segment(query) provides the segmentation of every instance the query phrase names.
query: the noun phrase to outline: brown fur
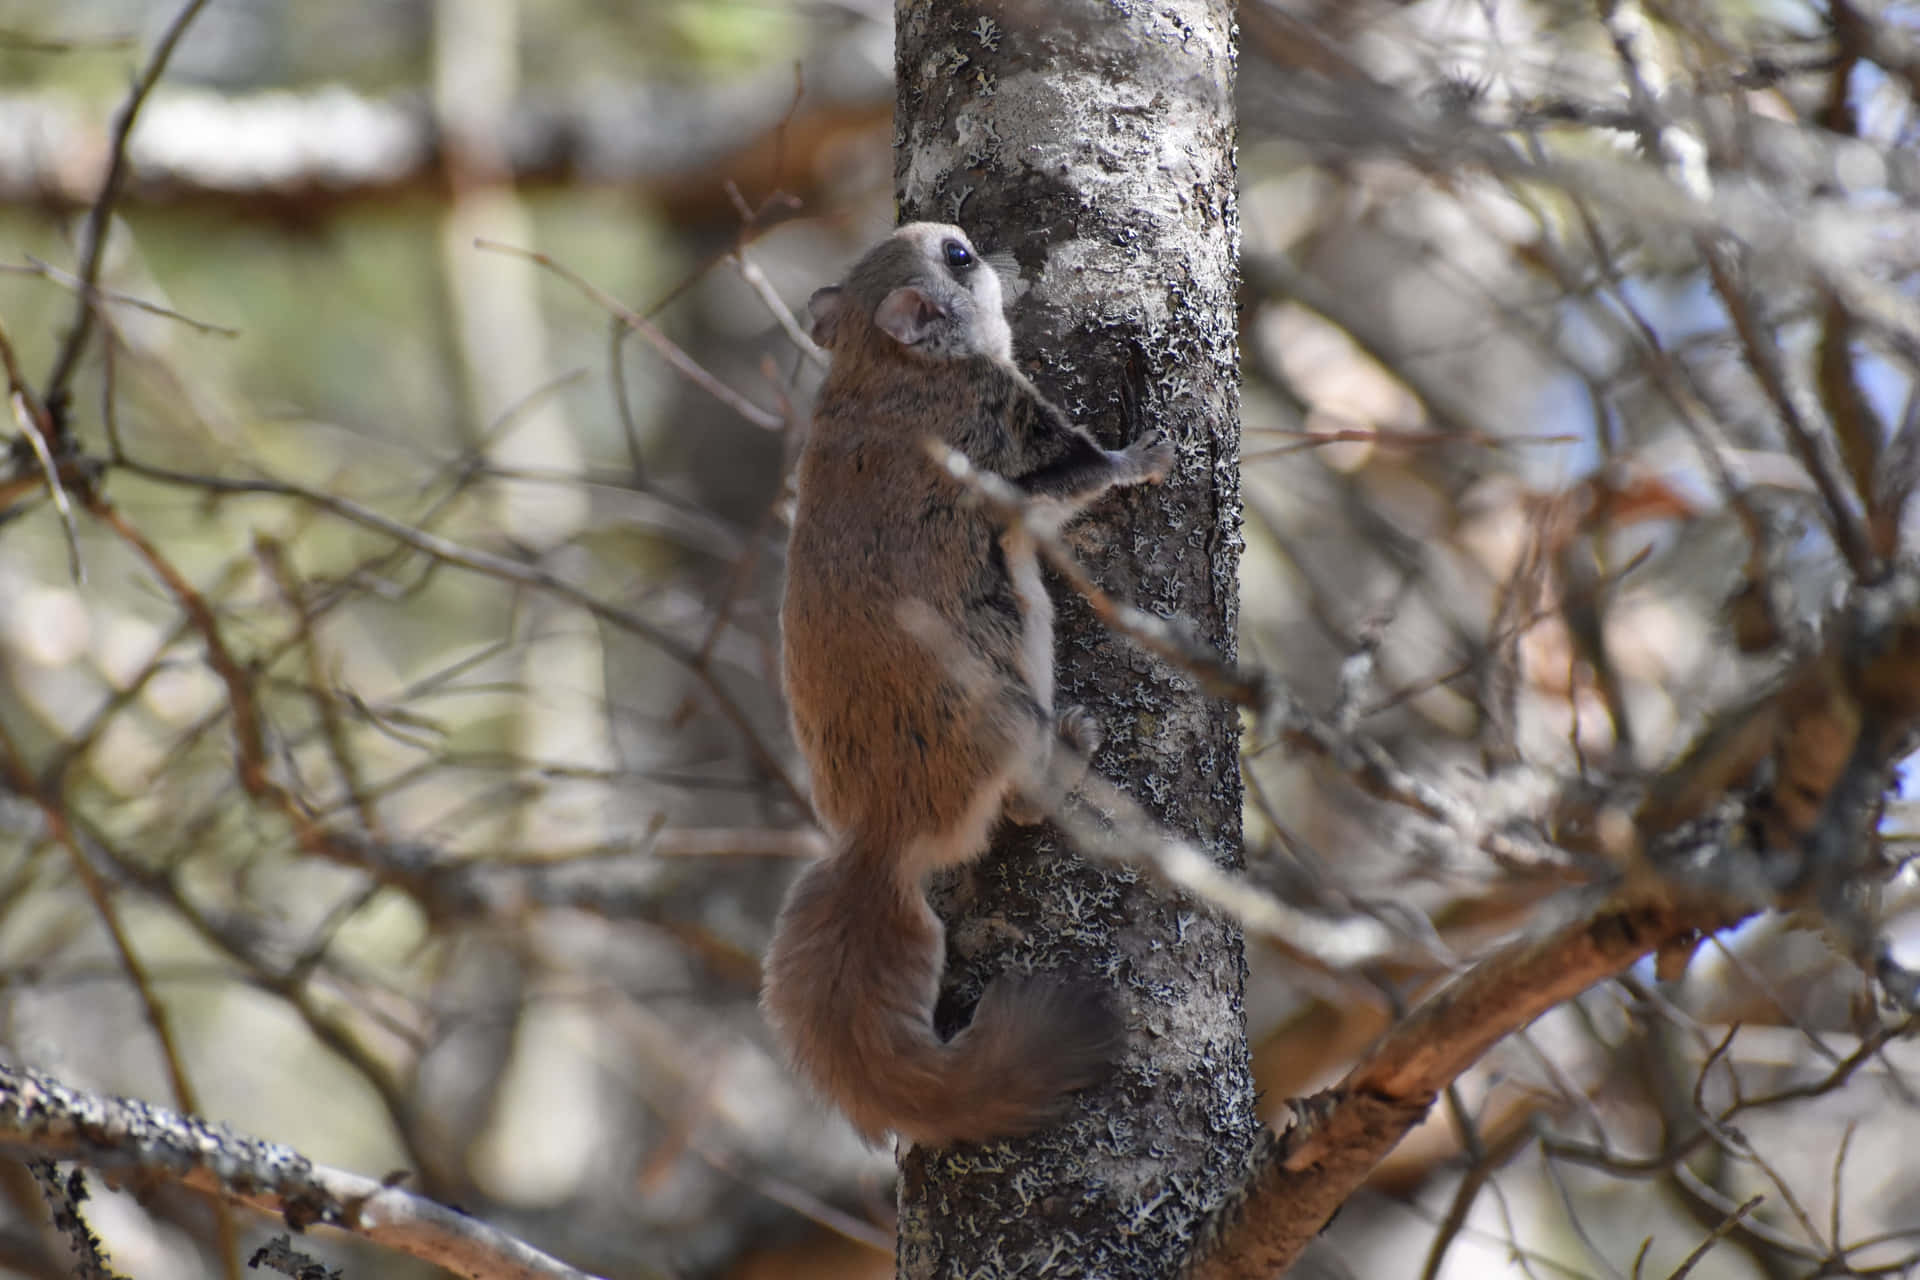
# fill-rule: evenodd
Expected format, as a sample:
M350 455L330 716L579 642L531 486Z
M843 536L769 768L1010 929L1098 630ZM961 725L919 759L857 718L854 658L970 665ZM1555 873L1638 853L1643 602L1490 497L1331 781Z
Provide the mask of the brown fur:
M1110 453L1048 403L1013 366L998 282L988 265L953 266L950 245L976 256L958 228L916 223L898 230L853 267L844 285L814 296L815 335L833 354L801 458L782 619L784 679L796 737L810 768L816 814L837 841L837 852L802 874L789 895L769 953L763 1005L798 1070L873 1140L888 1129L921 1144L1017 1135L1058 1117L1067 1092L1098 1080L1117 1049L1119 1028L1105 998L1044 979L1000 980L988 988L969 1027L944 1044L931 1027L945 940L920 888L927 872L979 856L1018 779L1042 776L1054 738L1051 612L1030 541L969 502L924 450L931 435L1013 482L1065 520L1109 487L1159 480L1172 461L1172 449L1155 435Z

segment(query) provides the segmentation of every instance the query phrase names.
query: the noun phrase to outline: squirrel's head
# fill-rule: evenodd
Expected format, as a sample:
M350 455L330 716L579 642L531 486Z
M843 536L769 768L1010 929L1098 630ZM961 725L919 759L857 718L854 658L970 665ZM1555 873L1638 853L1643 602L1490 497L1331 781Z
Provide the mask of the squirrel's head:
M809 300L813 340L830 350L854 340L862 330L922 357L946 360L982 355L1011 360L1011 343L999 277L956 225L915 223L900 227L853 266L843 284L818 289Z

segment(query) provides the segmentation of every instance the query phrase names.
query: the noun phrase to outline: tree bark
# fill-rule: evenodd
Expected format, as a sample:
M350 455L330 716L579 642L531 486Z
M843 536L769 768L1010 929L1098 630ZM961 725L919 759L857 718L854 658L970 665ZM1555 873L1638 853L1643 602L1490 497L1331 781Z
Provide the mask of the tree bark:
M1155 427L1175 442L1180 459L1165 485L1106 499L1069 534L1076 551L1105 590L1161 615L1180 618L1225 654L1234 652L1240 541L1233 11L1227 0L1184 0L1137 8L1094 0L1024 0L933 5L897 4L896 184L903 218L959 222L984 250L1009 252L1025 292L1015 307L1016 356L1045 392L1111 448ZM1111 1083L1088 1094L1068 1125L1017 1143L909 1151L902 1158L898 1268L904 1278L1005 1274L1159 1278L1176 1272L1204 1215L1223 1200L1259 1133L1241 1003L1244 965L1239 931L1210 913L1156 891L1129 870L1069 856L1055 829L1004 829L990 858L936 893L949 922L948 1010L957 1023L989 977L1011 968L1058 969L1098 978L1126 1013L1129 1050ZM1085 705L1106 729L1095 767L1228 866L1241 858L1237 714L1204 696L1192 679L1102 628L1082 602L1057 588L1059 705Z

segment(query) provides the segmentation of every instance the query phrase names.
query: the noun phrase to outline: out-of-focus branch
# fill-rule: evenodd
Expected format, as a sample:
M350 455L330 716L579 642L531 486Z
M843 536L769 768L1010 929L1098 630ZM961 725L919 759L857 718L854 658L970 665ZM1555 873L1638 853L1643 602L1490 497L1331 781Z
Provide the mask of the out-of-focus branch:
M1471 844L1509 839L1491 836L1487 817L1459 798L1400 765L1380 743L1364 735L1343 731L1265 670L1231 662L1176 625L1109 596L1091 577L1052 528L1054 521L1002 477L976 469L958 450L930 441L931 454L962 487L1006 521L1020 523L1044 558L1090 606L1104 624L1193 678L1209 695L1229 699L1259 715L1261 727L1295 750L1328 762L1369 794L1453 829Z
M1488 957L1437 992L1392 1030L1385 1041L1336 1088L1296 1105L1299 1123L1257 1148L1238 1196L1219 1212L1200 1242L1190 1280L1264 1280L1283 1272L1380 1161L1427 1112L1441 1090L1503 1037L1522 1028L1549 1009L1660 949L1730 925L1747 914L1739 908L1649 899L1616 905L1538 938L1519 941Z
M1299 1124L1255 1154L1236 1196L1209 1224L1192 1274L1202 1280L1251 1280L1283 1270L1455 1079L1497 1043L1550 1009L1650 955L1685 956L1701 936L1729 927L1782 897L1812 896L1834 936L1860 961L1875 962L1890 992L1904 999L1914 984L1886 955L1856 890L1872 868L1872 828L1879 798L1920 712L1920 580L1909 570L1856 589L1823 632L1828 643L1749 703L1729 709L1700 743L1651 784L1636 810L1628 793L1568 799L1556 837L1626 874L1572 904L1558 926L1505 943L1432 994L1332 1090L1299 1104ZM1463 832L1489 827L1455 796L1407 773L1368 740L1322 721L1263 672L1230 665L1168 624L1108 598L1077 563L1037 510L1005 479L979 472L953 451L934 444L931 455L970 495L1022 530L1108 625L1195 678L1208 691L1255 709L1283 741L1326 759L1385 796ZM1226 884L1182 884L1232 911ZM1752 831L1757 831L1767 858L1750 857ZM1099 839L1091 828L1074 832L1082 844ZM1723 811L1740 796L1741 817ZM1179 866L1150 855L1149 866Z
M112 212L126 182L129 169L128 142L144 102L158 82L185 31L205 5L207 0L187 0L167 27L147 63L117 111L113 122L106 174L90 206L81 233L81 248L74 317L41 392L57 426L63 430L69 383L91 332L101 257Z
M647 319L547 254L483 239L476 242L478 248L525 259L549 271L581 292L653 346L663 358L683 375L752 424L764 430L777 431L786 424L783 416L755 405L705 369Z
M1291 1261L1387 1152L1424 1116L1441 1089L1496 1043L1561 1002L1657 951L1683 953L1695 938L1737 924L1774 896L1812 893L1836 938L1861 961L1875 964L1891 995L1910 999L1913 979L1890 959L1849 891L1868 873L1865 823L1920 713L1920 579L1911 570L1856 593L1828 627L1829 647L1755 702L1733 709L1658 781L1636 817L1641 848L1626 886L1594 911L1543 936L1509 943L1439 990L1402 1022L1332 1091L1306 1101L1303 1122L1256 1155L1241 1193L1215 1219L1193 1274L1196 1280L1249 1280L1274 1274ZM1786 872L1765 870L1739 847L1755 829L1772 856L1795 852ZM1724 811L1729 799L1758 775L1772 782L1749 793L1737 816Z
M178 1183L282 1218L297 1231L316 1226L337 1228L476 1280L592 1280L584 1273L483 1222L394 1185L318 1165L285 1146L239 1136L202 1120L139 1101L76 1091L32 1069L0 1064L0 1142L39 1157L81 1163L105 1172Z
M527 563L456 542L321 489L281 481L233 480L212 476L196 476L151 465L122 461L116 465L154 480L201 489L210 494L273 494L298 498L343 519L391 537L400 544L440 562L544 591L583 608L595 617L642 637L695 674L722 715L737 728L758 765L791 797L798 798L804 794L788 775L783 764L762 738L736 697L706 668L695 650L633 609L624 608L570 582L542 565Z
M884 129L892 100L889 78L860 59L813 67L808 82L820 85L776 140L791 97L793 74L785 63L728 83L696 82L638 88L624 95L595 90L570 101L519 104L503 132L509 179L518 188L606 185L639 188L670 217L692 222L726 216L723 179L765 172L778 149L786 149L790 186L810 208L836 200L815 157L851 134ZM438 123L425 104L400 98L374 98L337 85L301 93L282 90L256 96L170 88L154 96L126 163L121 202L156 203L234 216L307 221L357 204L390 201L438 189L446 176ZM43 97L0 103L0 133L32 141L0 155L0 204L85 208L94 198L97 174L74 159L102 155L108 144L81 110Z
M1909 266L1909 251L1887 252L1884 245L1911 241L1912 213L1862 209L1845 198L1814 193L1792 205L1735 183L1699 193L1653 166L1631 158L1582 154L1531 154L1515 146L1499 128L1435 106L1364 78L1290 83L1284 98L1254 111L1274 134L1337 152L1393 156L1416 171L1457 180L1462 173L1480 172L1507 182L1559 190L1647 226L1738 241L1773 265L1802 273L1828 290L1868 331L1881 333L1905 352L1920 350L1920 305L1883 281L1887 271Z
M0 365L4 365L8 387L8 401L22 440L26 442L60 513L67 540L70 571L76 582L85 581L71 503L62 479L60 462L54 457L53 446L61 438L57 420L24 376L4 326L0 326ZM5 499L0 496L0 508L4 508Z

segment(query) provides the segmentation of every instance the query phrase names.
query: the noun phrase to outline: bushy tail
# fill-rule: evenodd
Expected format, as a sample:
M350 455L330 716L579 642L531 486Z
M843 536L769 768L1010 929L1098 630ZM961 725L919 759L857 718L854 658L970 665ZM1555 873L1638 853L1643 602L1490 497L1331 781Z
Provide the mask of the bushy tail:
M762 1005L798 1071L872 1142L890 1130L919 1145L981 1140L1027 1133L1061 1116L1069 1092L1103 1079L1119 1049L1121 1028L1106 994L1043 978L999 979L987 989L967 1029L943 1043L932 1028L932 1015L944 953L943 929L915 884L900 884L890 853L864 850L857 844L813 865L796 881L785 904L768 955Z

